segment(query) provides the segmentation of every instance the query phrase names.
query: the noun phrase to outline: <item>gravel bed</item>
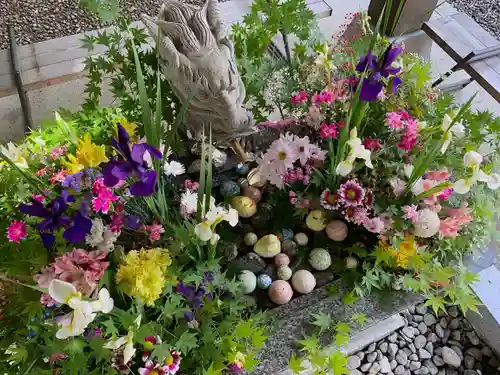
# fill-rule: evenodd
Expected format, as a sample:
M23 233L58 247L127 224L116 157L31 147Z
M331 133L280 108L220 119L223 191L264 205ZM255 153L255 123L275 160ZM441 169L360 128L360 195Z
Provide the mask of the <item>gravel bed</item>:
M78 6L79 0L0 0L0 49L8 48L9 43L7 27L9 19L14 25L18 44L27 44L89 31L103 27L98 19ZM139 19L141 13L156 15L162 0L121 0L122 8L135 20ZM182 0L194 4L202 4L204 0Z
M500 0L448 0L449 3L459 10L464 12L470 16L486 30L500 41Z
M348 359L349 375L455 375L494 375L499 374L500 361L495 357L491 349L481 342L471 326L455 306L448 309L448 313L436 315L424 305L420 303L402 314L408 324L379 342L373 343Z

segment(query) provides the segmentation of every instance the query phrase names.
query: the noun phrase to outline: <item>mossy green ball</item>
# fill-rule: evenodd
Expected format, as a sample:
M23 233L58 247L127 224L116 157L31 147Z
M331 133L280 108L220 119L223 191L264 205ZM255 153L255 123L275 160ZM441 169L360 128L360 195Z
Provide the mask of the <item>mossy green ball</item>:
M329 253L326 249L321 248L317 248L312 250L309 256L309 262L312 267L316 270L321 271L323 271L329 268L332 262L331 257Z

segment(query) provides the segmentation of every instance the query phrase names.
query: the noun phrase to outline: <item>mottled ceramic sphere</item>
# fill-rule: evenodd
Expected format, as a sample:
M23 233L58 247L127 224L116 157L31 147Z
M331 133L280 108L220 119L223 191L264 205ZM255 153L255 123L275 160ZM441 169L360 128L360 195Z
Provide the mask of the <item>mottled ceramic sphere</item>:
M295 256L297 251L297 245L294 241L290 240L284 240L282 243L282 252L288 255L289 256Z
M280 237L282 241L287 240L293 240L293 238L294 234L292 230L287 228L283 228L280 233Z
M281 265L283 266L279 266L277 272L277 277L278 279L288 281L292 276L292 269L287 265Z
M291 281L294 290L302 294L307 294L311 292L314 288L316 286L316 282L315 278L312 273L306 270L299 270L293 274Z
M288 303L291 299L293 295L293 291L289 283L285 281L281 280L274 281L269 289L268 294L271 301L278 305L282 305Z
M240 163L238 163L235 168L236 172L241 175L244 176L245 176L248 174L249 170L250 169L248 164Z
M314 269L319 271L323 271L329 268L332 262L331 257L329 253L326 249L320 248L316 248L311 251L311 252L309 256L309 262L310 264Z
M258 237L255 233L251 232L247 233L246 233L244 237L244 243L248 246L254 246L258 239Z
M247 197L243 196L237 196L231 199L231 206L237 211L239 216L243 218L248 218L254 215L257 211L257 207L254 201Z
M306 246L308 242L308 236L304 233L300 232L296 234L295 233L294 239L296 243L300 246Z
M244 294L249 294L253 292L256 288L257 284L257 278L254 273L246 270L245 270L240 273L238 277L241 282L242 282L241 287L242 289Z
M251 199L256 203L259 203L262 197L261 191L256 187L252 186L247 186L242 189L242 195L247 197Z
M271 285L273 281L272 280L272 279L269 275L265 274L260 274L257 278L257 284L258 288L263 289L268 289Z
M358 264L358 261L355 257L351 256L350 256L345 259L345 264L347 269L352 269L356 268Z
M239 185L235 182L230 180L222 183L220 190L221 195L225 197L235 196L239 195L241 190Z
M334 220L330 222L326 228L326 233L329 238L334 241L339 242L343 241L348 235L348 228L346 224L342 221L338 220Z
M306 224L308 228L314 231L322 231L327 225L327 216L325 211L323 210L315 210L310 212L306 219Z
M290 260L288 255L284 253L280 253L275 256L274 261L275 265L279 266L288 265L290 264Z

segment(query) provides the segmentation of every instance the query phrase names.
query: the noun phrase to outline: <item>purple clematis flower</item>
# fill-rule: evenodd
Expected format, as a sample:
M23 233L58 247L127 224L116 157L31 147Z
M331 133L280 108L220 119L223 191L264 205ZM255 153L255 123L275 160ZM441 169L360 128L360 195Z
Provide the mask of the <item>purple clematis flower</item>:
M161 159L162 155L160 151L153 147L145 143L135 144L130 148L130 138L121 124L118 124L118 139L112 137L112 143L115 148L123 158L125 160L119 160L113 159L105 165L103 170L104 180L104 184L109 187L113 187L121 181L133 176L139 180L131 185L130 190L131 194L137 196L148 196L152 194L155 188L157 175L154 170L148 170L147 164L144 160L144 155L147 151L153 157L157 159Z
M360 99L364 101L375 101L382 90L384 86L383 78L390 78L390 83L392 86L392 92L396 94L398 86L403 82L397 75L401 70L401 68L392 66L392 65L403 51L401 46L391 44L380 59L369 50L366 56L362 57L356 66L356 71L360 73L367 72L360 90Z

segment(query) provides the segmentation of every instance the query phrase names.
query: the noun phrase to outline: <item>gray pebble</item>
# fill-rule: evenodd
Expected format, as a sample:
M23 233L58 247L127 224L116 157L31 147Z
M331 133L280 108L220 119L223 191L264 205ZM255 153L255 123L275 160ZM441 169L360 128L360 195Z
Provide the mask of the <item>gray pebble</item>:
M356 369L352 370L351 370L348 375L363 375L363 373Z
M369 374L373 374L374 375L378 373L380 371L381 367L379 363L373 363L371 367L370 366Z
M371 368L372 364L373 363L366 363L362 365L360 369L362 372L366 372Z
M423 362L423 365L428 368L431 375L435 375L437 374L439 370L438 369L432 361L428 360L427 360Z
M484 356L491 357L493 354L492 350L488 347L486 347L486 346L482 348L481 351Z
M398 351L395 358L398 363L404 366L408 363L408 357L407 353L401 350L399 351Z
M472 345L479 345L480 342L479 339L474 331L469 331L471 332L467 332L466 334L469 340Z
M492 366L490 367L498 368L500 366L500 362L498 360L495 356L492 356L488 362L488 365Z
M442 328L447 328L448 324L448 320L447 322L446 318L442 317L439 322L439 324L440 324Z
M365 351L367 353L371 353L375 351L376 347L376 343L373 343L369 345Z
M423 321L423 316L421 315L414 315L413 318L414 321L418 323Z
M464 365L466 369L474 369L475 361L475 360L472 356L468 355L465 355L464 361Z
M371 352L373 353L369 353L366 357L367 362L370 362L371 363L375 361L377 357L377 353L375 352Z
M398 347L401 349L405 347L407 343L406 342L405 340L400 340L398 343Z
M415 371L414 372L415 375L425 375L429 374L429 369L427 367L423 366L421 368Z
M455 319L452 319L449 325L449 328L453 330L458 329L460 325L459 319L457 318L453 318Z
M456 318L458 315L458 310L457 306L452 306L448 308L448 314L451 316Z
M414 331L412 327L405 327L402 329L402 333L410 339L414 337Z
M430 313L426 313L424 316L424 323L428 326L430 326L436 323L437 321L434 315Z
M442 342L445 343L448 341L450 334L451 331L449 329L445 329L444 332L444 337L442 338Z
M445 363L456 368L457 368L461 365L462 361L462 360L458 354L453 349L446 346L444 346L442 352L442 356ZM449 375L448 373L447 371L447 375Z
M418 327L418 323L416 322L412 322L414 321L408 323L408 324L413 327L416 328Z
M446 375L446 370L444 369L440 369L437 375Z
M435 365L440 367L445 365L445 363L442 357L438 355L434 355L433 357L433 361Z
M418 361L418 359L419 359L417 354L415 353L412 354L407 358L411 361Z
M473 331L473 328L470 323L466 320L462 320L462 328L467 331Z
M397 353L399 349L397 345L393 343L390 343L388 349L388 353L390 357L391 358L395 358L396 354Z
M403 348L402 351L405 352L407 356L411 355L412 353L412 351L408 348Z
M456 369L451 368L447 368L446 371L446 375L458 375L458 373Z
M381 351L379 350L376 351L377 355L377 361L381 361L383 357L383 355Z
M391 334L388 338L388 341L392 343L395 343L397 340L397 333L395 333Z
M427 327L426 323L422 322L418 324L418 330L419 330L421 334L425 334L427 331Z
M403 375L405 371L405 370L404 366L400 365L399 365L395 368L394 373L396 375Z
M388 347L388 343L386 342L382 342L379 347L379 348L383 354L387 353Z
M413 322L413 316L408 312L406 311L402 313L402 314L404 318L408 323Z
M456 341L460 341L461 339L461 332L458 330L453 330L451 333L450 337L454 340Z
M433 332L431 332L427 337L427 341L434 343L438 341L439 341L439 339L437 335Z
M427 359L431 359L432 357L432 356L427 350L423 349L419 349L419 356L421 360Z
M441 356L442 356L442 347L439 347L434 350L434 354Z
M390 367L392 371L393 370L398 366L398 364L396 360L392 360L390 363Z
M416 349L420 349L424 347L427 341L425 337L423 335L419 335L415 338L414 342L414 346L415 344Z
M361 365L361 360L358 356L354 355L352 356L350 356L347 361L347 369L352 370L359 368Z
M415 305L412 305L408 307L408 311L412 314L415 314Z
M421 363L417 361L411 361L409 367L410 371L414 371L420 368L421 367Z
M461 343L457 341L453 340L449 340L448 342L448 346L456 346L462 349L463 347Z
M388 357L382 357L382 358L379 363L380 365L380 372L384 374L388 374L391 370L390 364L388 359L386 358Z
M412 353L416 353L417 350L416 349L415 345L412 343L411 342L408 346L408 347Z
M466 370L465 370L463 374L466 375L475 375L479 374L477 372L473 370L468 369Z
M461 359L462 361L464 357L462 352L461 348L460 348L457 346L451 346L451 347L457 354Z
M436 325L435 328L435 332L439 338L443 338L445 334L444 329L440 326L442 325Z
M428 311L427 306L423 305L425 304L420 304L418 305L417 305L415 309L417 314L423 315Z
M429 342L428 342L425 347L425 348L432 356L434 353L434 348L433 343Z
M358 352L355 354L355 355L361 359L362 360L364 359L365 355L366 354L362 351Z

